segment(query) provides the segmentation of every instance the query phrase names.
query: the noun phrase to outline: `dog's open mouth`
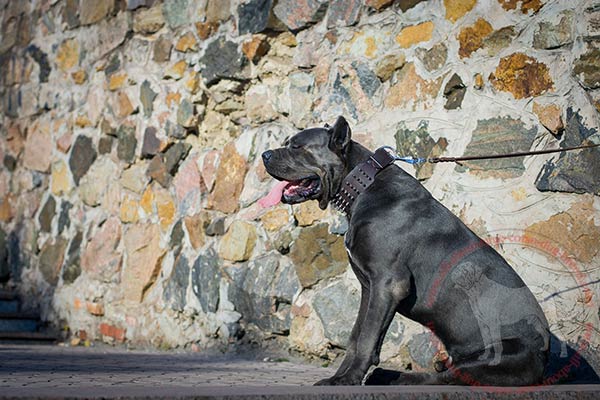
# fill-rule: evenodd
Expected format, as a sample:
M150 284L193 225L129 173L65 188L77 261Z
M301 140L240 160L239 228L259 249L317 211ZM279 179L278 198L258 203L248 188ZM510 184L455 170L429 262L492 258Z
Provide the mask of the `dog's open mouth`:
M308 200L317 198L321 190L321 180L316 176L312 176L292 181L280 180L271 190L268 195L261 199L258 203L263 207L269 207L278 204L279 202L283 202L287 204L296 204Z
M291 199L295 197L300 197L306 199L310 199L314 195L318 193L320 189L320 179L317 177L310 177L299 180L290 182L284 187L283 191L283 195L282 199L285 200Z

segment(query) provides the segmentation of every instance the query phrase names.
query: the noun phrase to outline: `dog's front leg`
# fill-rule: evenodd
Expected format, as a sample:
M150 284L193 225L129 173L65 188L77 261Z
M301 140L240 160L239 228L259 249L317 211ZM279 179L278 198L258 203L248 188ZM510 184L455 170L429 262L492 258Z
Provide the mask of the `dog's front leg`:
M357 317L352 330L347 346L346 354L342 363L333 377L319 381L314 385L329 385L331 380L343 375L350 367L354 361L357 353L357 346L358 338L360 334L367 311L369 299L369 291L368 286L362 285L360 306Z
M396 285L386 280L386 282L379 282L371 283L368 294L368 302L361 329L359 327L353 354L346 358L338 371L333 377L318 382L319 385L360 385L370 366L379 361L378 345L385 334L395 314L396 307L400 300L405 297L406 293L399 294Z

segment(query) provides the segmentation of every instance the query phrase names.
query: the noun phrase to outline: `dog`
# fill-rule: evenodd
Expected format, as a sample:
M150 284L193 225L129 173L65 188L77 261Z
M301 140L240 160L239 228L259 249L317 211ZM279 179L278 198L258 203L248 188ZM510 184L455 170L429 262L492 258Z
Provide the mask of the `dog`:
M361 285L361 299L357 317L348 342L345 357L336 373L315 385L361 385L366 378L366 384L469 384L503 386L535 385L541 382L548 357L550 335L545 315L530 290L506 261L427 191L418 181L400 168L381 149L373 152L351 139L351 128L342 116L333 125L302 130L287 140L282 147L262 152L262 160L268 174L280 181L266 198L266 205L280 201L288 205L315 199L323 210L332 202L346 213L349 225L344 240L351 267ZM370 367L378 365L383 339L396 312L430 328L444 345L449 357L439 372L392 372L377 368L367 377ZM519 296L490 296L476 288L466 294L460 272L451 273L459 264L475 266L478 279L493 283L495 290L518 291ZM482 331L499 312L511 316L498 322L494 335Z

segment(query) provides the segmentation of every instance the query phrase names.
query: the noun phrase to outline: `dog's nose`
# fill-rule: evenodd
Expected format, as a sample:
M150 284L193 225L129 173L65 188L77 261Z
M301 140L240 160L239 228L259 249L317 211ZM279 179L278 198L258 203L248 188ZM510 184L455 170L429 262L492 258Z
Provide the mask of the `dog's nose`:
M266 164L267 164L272 157L273 156L273 152L272 150L268 150L263 153L262 154L263 163Z

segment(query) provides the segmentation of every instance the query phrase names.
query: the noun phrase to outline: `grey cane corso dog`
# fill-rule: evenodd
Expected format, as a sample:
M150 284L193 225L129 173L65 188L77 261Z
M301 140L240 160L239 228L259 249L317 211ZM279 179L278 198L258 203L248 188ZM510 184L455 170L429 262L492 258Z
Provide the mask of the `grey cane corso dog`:
M366 384L470 384L512 386L541 383L548 355L549 330L546 319L538 303L523 281L506 261L439 202L414 178L392 163L378 173L369 187L357 197L347 213L349 225L345 238L350 264L362 287L360 309L347 346L346 355L338 370L332 377L319 381L317 385L358 385L362 383L370 367L379 363L379 356L384 336L395 314L399 313L430 328L442 342L450 356L436 372L412 372L404 373L375 369L367 379ZM350 128L343 117L339 117L333 127L314 128L303 130L287 140L284 147L264 152L262 156L266 171L283 185L279 194L283 203L292 204L315 199L324 210L339 190L347 174L375 153L352 140ZM509 293L518 291L519 296L500 295L503 288ZM506 321L505 325L491 326L489 321ZM481 332L491 327L495 332Z

